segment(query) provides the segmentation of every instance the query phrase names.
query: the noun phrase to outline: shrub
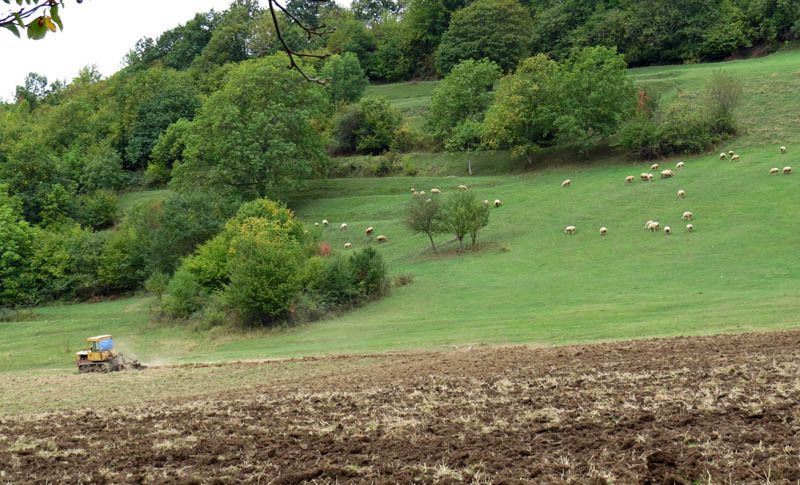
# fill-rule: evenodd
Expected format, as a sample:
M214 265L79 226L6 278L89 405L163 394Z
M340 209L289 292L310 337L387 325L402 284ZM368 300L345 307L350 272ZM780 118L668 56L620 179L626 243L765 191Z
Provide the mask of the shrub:
M125 184L126 177L122 167L122 159L118 152L114 149L108 146L103 146L97 148L86 158L78 178L81 192L90 193L94 192L99 189L118 190Z
M354 285L353 270L348 259L341 256L337 256L328 259L314 258L310 260L306 272L306 287L316 298L324 308L351 303L357 300L361 295L358 286Z
M138 244L138 239L135 231L128 229L122 229L115 232L105 245L100 260L98 271L98 277L103 288L108 291L122 291L135 290L147 279L146 262L145 256Z
M76 221L85 226L98 230L104 229L113 225L119 210L119 198L115 193L108 190L100 189L89 195L84 193L78 197L77 202Z
M194 275L189 271L185 269L179 269L170 280L166 288L166 293L161 299L161 307L169 316L186 318L201 308L202 304L202 298L205 293L203 289L196 280Z
M374 249L368 247L359 252L352 254L350 260L350 265L352 269L352 280L361 293L366 296L381 296L386 290L388 285L387 280L385 263L381 255Z
M399 114L385 98L365 97L356 104L345 107L336 114L333 121L333 137L336 143L333 149L334 153L351 153L355 152L377 154L384 152L390 148L402 120Z
M740 80L728 71L720 70L714 70L709 85L705 94L705 99L708 121L713 132L722 135L732 135L737 133L734 112L735 108L739 105L743 88Z

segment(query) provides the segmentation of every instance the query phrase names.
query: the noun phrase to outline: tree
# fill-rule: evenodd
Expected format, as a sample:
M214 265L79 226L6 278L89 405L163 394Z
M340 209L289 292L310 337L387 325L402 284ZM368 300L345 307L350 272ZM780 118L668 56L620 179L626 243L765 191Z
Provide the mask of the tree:
M475 61L470 59L457 64L448 75L433 92L428 125L434 135L445 143L452 137L454 131L459 131L458 126L471 122L481 122L487 109L493 100L492 87L500 75L500 68L493 62L486 60Z
M277 193L293 180L307 178L319 172L327 161L322 135L316 130L312 120L327 111L327 98L322 87L302 81L285 68L286 57L273 56L255 60L246 61L232 68L222 89L214 93L206 100L192 124L183 153L184 160L174 164L171 186L180 191L208 190L225 195L250 199Z
M734 110L738 105L740 101L742 92L742 86L741 81L728 71L720 70L713 70L711 79L705 95L705 102L708 119L711 127L714 132L720 134L728 135L736 133L736 126L734 114Z
M41 100L43 100L48 93L47 88L48 80L46 76L40 75L34 72L30 72L26 77L24 82L24 86L16 86L15 95L17 102L24 100L27 101L32 112L36 108Z
M36 40L44 38L48 31L56 32L56 27L63 31L63 26L59 11L59 6L64 7L64 1L46 0L26 0L26 7L23 7L16 11L10 11L4 14L0 14L0 26L10 31L19 38L20 36L20 29L25 30L27 34L28 38ZM11 0L2 0L7 4L11 5ZM17 4L21 5L23 1L17 0ZM77 3L82 3L82 0L76 0ZM25 22L30 19L33 19L26 24Z
M514 74L506 77L500 82L494 102L487 112L483 125L483 140L492 149L511 149L513 157L525 157L528 164L533 163L533 156L540 147L553 144L555 137L554 123L558 115L556 103L559 96L557 82L558 64L543 54L522 61Z
M456 236L459 241L460 248L463 249L463 239L468 233L471 237L473 247L476 242L478 231L482 228L488 225L489 215L489 209L488 205L479 200L474 192L466 190L459 190L450 196L446 202L443 209L443 222L445 227Z
M599 46L573 50L568 58L563 61L558 72L558 99L562 104L555 122L559 144L568 145L575 145L585 150L598 139L607 137L615 133L621 122L634 113L636 97L632 82L627 75L626 64L622 55L617 53L616 49Z
M465 8L454 13L448 29L438 47L436 54L436 68L439 75L446 75L458 62L468 59L489 59L499 66L505 72L511 71L517 64L519 60L528 56L528 47L531 30L531 20L529 12L515 0L477 0Z
M26 303L27 289L25 273L26 273L33 240L31 229L22 216L22 205L19 199L9 195L7 185L0 185L0 283L0 306L14 306Z
M337 143L336 151L343 153L349 153L358 152L374 154L379 154L389 149L401 122L401 116L384 97L365 97L355 104L346 107L337 113L333 121L333 134Z
M430 198L423 196L415 196L408 204L406 210L405 222L407 227L414 233L424 233L429 237L433 251L437 252L432 235L445 231L445 226L442 217L440 197L432 193Z
M367 79L356 55L350 52L343 53L345 54L331 56L326 62L321 71L322 77L328 80L325 87L330 96L331 102L334 107L347 103L351 103L357 101L362 95L368 84Z

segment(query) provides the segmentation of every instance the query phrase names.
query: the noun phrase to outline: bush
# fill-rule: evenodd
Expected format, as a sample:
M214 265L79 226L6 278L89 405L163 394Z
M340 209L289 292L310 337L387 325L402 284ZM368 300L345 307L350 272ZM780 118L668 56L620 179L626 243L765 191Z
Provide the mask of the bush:
M86 193L92 193L99 189L118 190L125 184L126 177L122 167L122 159L118 152L114 149L107 146L96 148L84 162L78 179L80 184L80 191Z
M711 129L714 133L721 135L733 135L737 133L734 111L740 102L743 89L740 80L728 71L720 70L715 70L712 75L711 80L705 95L705 101L708 121Z
M77 202L76 221L85 226L98 230L105 229L113 225L119 210L119 198L115 193L108 190L100 189L90 195L84 194L79 196Z
M358 152L362 153L379 154L389 149L392 144L401 121L399 113L384 98L364 97L356 104L344 107L335 116L333 122L334 153L351 153Z
M98 271L98 276L100 283L104 289L111 292L136 290L148 278L145 255L141 250L136 232L129 229L122 229L115 232L105 245L100 260Z
M353 254L350 258L350 265L352 269L352 281L359 290L362 295L373 297L383 295L388 287L388 283L386 273L386 265L381 255L374 249L368 247L361 251Z
M179 269L170 280L166 288L166 293L161 299L161 307L170 317L177 317L186 318L201 308L203 303L202 298L205 294L203 288L199 285L194 276L191 272L185 269Z
M358 287L354 285L353 270L348 259L340 256L329 258L312 258L309 262L306 271L306 288L314 295L316 300L325 308L352 303L358 299L361 295Z

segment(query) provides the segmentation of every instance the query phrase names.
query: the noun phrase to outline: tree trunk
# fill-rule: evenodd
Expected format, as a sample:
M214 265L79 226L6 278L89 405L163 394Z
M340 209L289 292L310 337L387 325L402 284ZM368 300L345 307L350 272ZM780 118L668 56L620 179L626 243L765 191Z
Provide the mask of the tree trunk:
M432 250L433 248L434 253L438 253L437 252L432 236L433 235L429 232L427 233L431 242Z

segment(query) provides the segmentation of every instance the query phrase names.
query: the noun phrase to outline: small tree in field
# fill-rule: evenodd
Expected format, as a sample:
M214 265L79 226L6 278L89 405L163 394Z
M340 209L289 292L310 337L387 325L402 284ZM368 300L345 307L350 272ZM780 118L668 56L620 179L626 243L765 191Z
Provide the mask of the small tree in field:
M482 228L488 225L489 214L489 210L488 206L478 199L474 192L468 191L458 191L450 197L443 209L443 217L444 225L449 231L454 233L459 242L460 248L463 249L463 239L468 233L471 237L473 247L476 243L478 231Z
M406 212L406 225L413 233L424 233L429 237L433 251L437 252L433 238L433 234L442 232L445 230L441 216L441 205L438 196L432 195L430 199L423 197L415 197L409 202Z

